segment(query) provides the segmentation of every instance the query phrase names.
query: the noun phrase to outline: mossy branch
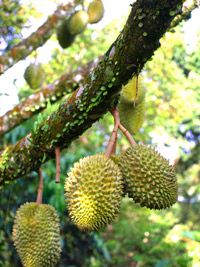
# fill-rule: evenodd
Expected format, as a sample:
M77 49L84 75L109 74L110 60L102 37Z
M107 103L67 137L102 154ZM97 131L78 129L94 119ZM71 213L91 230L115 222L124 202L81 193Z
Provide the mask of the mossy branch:
M66 102L61 104L56 112L55 112L42 123L35 133L30 134L21 140L15 145L8 148L0 155L0 184L9 183L18 178L34 170L38 170L42 163L55 156L54 151L57 146L61 149L65 148L75 139L79 136L110 109L123 84L127 82L133 74L139 73L145 64L152 56L154 52L160 45L159 40L169 27L171 22L176 15L180 13L182 6L182 0L139 0L133 4L131 12L126 24L117 39L111 46L95 69L90 74L85 80L82 86L76 90Z
M0 137L33 116L33 115L37 114L46 108L47 104L50 102L52 103L61 99L65 95L75 90L83 80L89 73L92 68L97 64L96 60L95 60L82 67L77 68L77 70L70 73L67 73L63 75L53 83L46 86L45 87L29 96L28 98L18 104L13 108L0 117Z
M14 46L7 52L4 55L0 56L0 75L19 61L25 58L35 50L39 47L43 45L51 36L53 33L55 28L60 20L67 16L66 15L71 13L75 6L74 1L71 1L71 2L65 5L63 5L59 6L55 12L50 16L47 19L38 29L27 38L21 41L21 42ZM64 17L63 11L65 12L65 16Z
M183 6L183 10L181 14L177 15L172 22L170 26L171 30L172 29L177 26L180 22L184 21L188 21L186 20L190 19L192 11L200 6L200 1L198 0L193 0L191 4L189 6L186 0L185 4Z

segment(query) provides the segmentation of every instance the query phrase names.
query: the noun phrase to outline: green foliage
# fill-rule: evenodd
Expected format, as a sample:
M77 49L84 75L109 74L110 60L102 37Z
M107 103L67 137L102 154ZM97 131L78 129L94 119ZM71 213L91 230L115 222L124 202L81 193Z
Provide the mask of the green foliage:
M107 232L102 234L106 241L106 245L112 256L112 264L109 266L132 266L131 264L137 264L143 267L163 266L168 267L184 267L193 266L192 264L194 259L190 255L191 251L195 252L195 248L189 248L188 244L183 238L186 232L184 231L189 228L185 225L179 233L178 230L182 226L178 224L178 220L174 215L179 206L177 204L172 210L168 211L157 212L144 209L143 210L139 207L135 205L128 199L124 199L122 207L122 212L120 216L120 220L107 230Z
M2 0L0 3L0 40L6 43L5 51L7 49L8 49L20 41L21 37L21 29L25 23L27 23L29 17L32 12L33 12L34 14L35 10L34 8L30 9L30 6L26 6L22 4L22 1L16 0Z
M19 12L23 12L22 6L17 2L20 2L15 0L13 1L8 0L6 1L1 1L0 8L0 32L1 38L4 37L6 41L9 37L10 34L13 38L14 39L17 33L19 33L21 28L23 24L26 19L25 17L19 16ZM9 45L15 42L16 40L11 40L9 43ZM11 14L15 14L15 16L14 16ZM17 17L16 15L17 13Z

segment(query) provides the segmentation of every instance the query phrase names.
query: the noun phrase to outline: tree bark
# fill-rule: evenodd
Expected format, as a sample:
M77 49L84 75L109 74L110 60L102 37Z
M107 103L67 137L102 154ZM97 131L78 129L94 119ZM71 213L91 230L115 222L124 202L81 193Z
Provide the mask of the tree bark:
M95 69L90 74L86 79L81 87L77 89L65 103L61 104L57 111L49 117L33 132L21 140L16 145L9 147L3 151L0 157L0 185L11 182L34 170L38 170L41 164L49 159L54 157L54 151L56 147L65 148L75 139L79 136L112 107L121 88L122 84L124 84L131 78L133 74L138 74L141 70L146 62L152 57L154 52L160 45L159 40L169 27L171 22L175 16L181 12L183 0L139 0L132 5L132 9L128 19L123 29L116 40L111 46Z

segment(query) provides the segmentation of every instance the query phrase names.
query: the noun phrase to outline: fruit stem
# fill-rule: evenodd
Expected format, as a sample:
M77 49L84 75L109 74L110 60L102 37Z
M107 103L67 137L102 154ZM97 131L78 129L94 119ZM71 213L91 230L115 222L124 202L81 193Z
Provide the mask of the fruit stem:
M108 157L110 157L115 151L117 139L117 133L120 121L119 118L119 114L117 109L116 108L112 110L111 113L113 115L114 119L114 127L108 143L105 154Z
M133 146L134 145L136 145L136 143L129 131L123 126L121 125L123 124L119 123L119 128L124 135L127 139L129 143Z
M56 180L55 178L56 183L60 183L60 148L58 147L55 148L56 162Z
M43 179L42 170L41 167L38 171L39 177L39 182L37 196L37 201L36 199L37 204L41 204L42 203L43 189Z

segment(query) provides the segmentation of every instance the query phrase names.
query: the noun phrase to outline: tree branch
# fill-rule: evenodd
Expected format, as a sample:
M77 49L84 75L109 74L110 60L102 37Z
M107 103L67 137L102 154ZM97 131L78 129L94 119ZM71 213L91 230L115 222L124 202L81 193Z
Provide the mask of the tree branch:
M53 33L54 29L58 23L60 19L62 19L67 16L66 15L71 13L75 6L74 1L73 1L69 3L68 4L59 6L57 10L50 16L48 18L45 23L38 28L36 32L32 33L29 37L23 40L19 43L13 47L4 55L0 56L0 75L19 61L25 58L35 50L39 47L43 45L51 36ZM65 11L65 16L63 16L63 11Z
M190 19L192 11L200 6L200 1L198 0L193 0L192 4L188 6L187 3L187 2L183 5L183 9L182 14L179 15L175 17L170 26L171 30L172 29L177 26L180 22L185 21L189 19Z
M45 109L49 101L52 103L61 99L65 95L74 91L83 80L89 73L92 68L97 64L97 60L90 62L85 66L77 68L77 70L71 73L62 75L61 77L52 84L50 84L33 94L10 110L0 117L0 137L25 121L34 115L39 113L41 110Z
M35 133L30 134L21 140L15 145L8 148L0 155L0 184L8 183L30 172L39 168L42 163L55 156L54 151L56 147L65 148L110 109L122 85L128 81L133 75L138 73L152 56L154 52L160 45L159 40L169 27L171 22L176 15L180 13L182 6L182 0L139 0L132 5L131 12L126 24L117 39L111 46L101 61L84 82L82 86L73 93L66 103L61 104L57 111L55 112L43 122Z

